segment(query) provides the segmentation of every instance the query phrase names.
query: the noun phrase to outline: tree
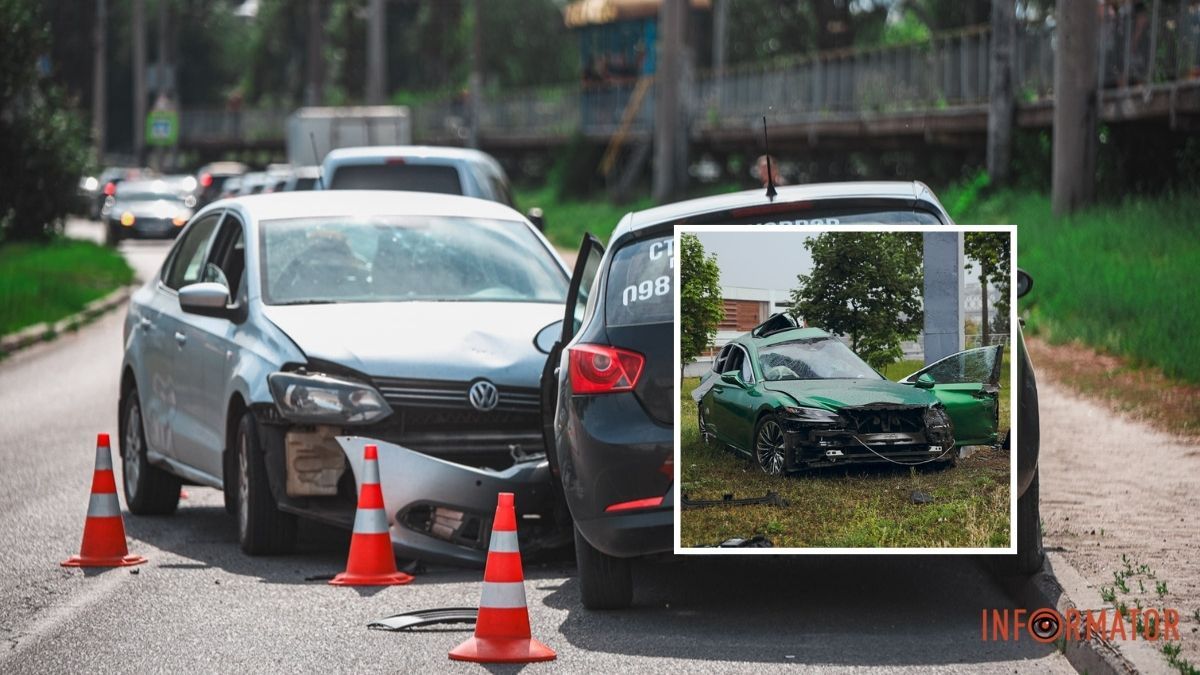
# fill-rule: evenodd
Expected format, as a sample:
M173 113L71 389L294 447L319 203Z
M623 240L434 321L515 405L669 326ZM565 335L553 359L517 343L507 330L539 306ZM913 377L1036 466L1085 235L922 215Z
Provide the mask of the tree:
M839 232L821 234L806 240L805 247L811 252L814 266L810 275L798 275L798 285L791 293L793 315L835 334L848 336L852 350L879 371L902 356L901 342L917 338L923 326L922 291L923 279L921 234L905 232Z
M680 317L681 363L687 365L712 345L718 326L724 315L723 302L719 285L720 271L715 254L706 256L700 240L695 235L684 233L680 239L680 304L681 310Z
M74 199L78 180L87 166L88 148L86 127L60 88L49 80L46 63L50 48L49 23L40 15L41 5L20 0L0 0L0 26L4 27L6 55L0 61L0 175L5 177L4 191L0 191L0 240L42 240L50 235L53 226L66 216Z
M1000 297L996 305L997 315L1005 317L1003 323L1006 330L1008 325L1007 317L1009 305L1010 261L1011 254L1009 233L1003 232L967 232L964 241L964 252L973 262L968 262L968 270L978 265L979 271L978 276L981 286L981 346L987 346L991 331L989 325L989 284L995 284L1000 290Z

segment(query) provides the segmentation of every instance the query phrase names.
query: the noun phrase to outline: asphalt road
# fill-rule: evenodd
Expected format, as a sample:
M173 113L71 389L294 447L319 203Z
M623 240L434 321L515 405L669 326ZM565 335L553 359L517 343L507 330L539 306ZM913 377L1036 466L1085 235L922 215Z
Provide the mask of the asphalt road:
M91 478L95 433L116 433L116 395L124 310L106 315L88 327L0 362L0 639L0 671L7 673L84 672L373 671L478 671L478 666L448 662L447 652L470 633L457 630L427 630L413 634L369 631L370 620L413 609L477 604L481 572L448 568L430 569L409 586L370 590L333 587L308 578L332 575L343 568L349 535L314 526L302 530L300 553L284 557L248 558L236 546L234 521L224 514L217 491L195 487L173 517L124 517L132 551L151 559L142 567L92 572L60 567L58 563L78 550ZM636 609L617 613L590 612L581 608L572 564L527 562L526 587L534 635L558 651L558 661L529 669L592 672L756 671L803 666L806 670L834 672L873 666L882 672L981 671L1072 672L1065 659L1052 648L1027 639L1009 643L980 641L980 610L1015 605L979 560L943 556L861 557L670 558L638 566ZM143 276L153 272L167 245L131 242L122 247ZM77 224L70 231L87 235L93 228Z

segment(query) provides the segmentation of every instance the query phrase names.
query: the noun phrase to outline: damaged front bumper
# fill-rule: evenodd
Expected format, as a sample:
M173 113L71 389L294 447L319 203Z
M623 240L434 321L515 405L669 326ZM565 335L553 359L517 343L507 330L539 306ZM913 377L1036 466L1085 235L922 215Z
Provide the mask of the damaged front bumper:
M497 492L514 492L521 551L528 553L565 544L571 535L555 523L550 469L543 454L524 459L501 471L471 467L430 456L388 442L353 436L337 436L336 440L343 450L359 487L363 468L364 447L369 444L377 446L381 488L393 547L400 556L428 561L481 566L486 559Z
M952 422L944 410L938 407L878 405L841 408L837 422L814 422L809 419L784 416L785 471L793 471L824 466L887 462L914 463L941 458L953 452Z

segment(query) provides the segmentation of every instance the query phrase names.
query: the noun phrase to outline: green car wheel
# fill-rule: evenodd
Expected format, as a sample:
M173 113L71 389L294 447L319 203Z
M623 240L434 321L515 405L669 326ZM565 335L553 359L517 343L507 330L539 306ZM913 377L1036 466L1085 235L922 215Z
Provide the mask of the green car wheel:
M784 434L780 424L773 414L762 418L758 423L755 435L755 445L754 456L757 463L764 473L773 476L783 476L785 461L785 453Z

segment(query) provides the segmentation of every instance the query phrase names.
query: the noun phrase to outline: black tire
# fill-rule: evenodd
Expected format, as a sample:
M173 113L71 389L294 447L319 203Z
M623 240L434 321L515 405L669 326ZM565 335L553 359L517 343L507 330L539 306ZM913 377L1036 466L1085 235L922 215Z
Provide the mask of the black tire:
M765 473L772 476L781 476L785 474L786 460L786 447L783 434L783 428L775 415L766 415L756 423L752 453L755 464Z
M1032 481L1025 493L1018 499L1017 510L1017 553L1010 562L1008 571L1013 574L1028 577L1034 575L1042 569L1045 555L1042 538L1039 497L1039 474L1035 473Z
M239 422L235 445L238 463L237 478L238 495L236 501L239 545L248 555L269 555L289 552L294 547L296 528L296 516L278 510L269 486L263 452L256 422L252 414L247 411Z
M584 607L593 610L607 610L628 608L632 602L633 587L630 560L610 556L592 547L576 527L574 531L575 543L575 552L581 590L581 600Z
M225 452L223 458L223 503L225 512L231 516L237 516L238 469L238 458L236 440Z
M180 479L164 470L150 464L146 455L147 447L137 388L133 387L125 395L120 413L121 429L121 448L123 483L127 506L131 513L139 515L165 515L173 513L178 507L181 484Z
M105 244L110 247L116 247L122 238L119 226L116 222L106 219Z
M702 400L698 407L697 419L701 443L705 446L710 447L715 446L715 442L711 434L706 431L707 427L702 407Z

